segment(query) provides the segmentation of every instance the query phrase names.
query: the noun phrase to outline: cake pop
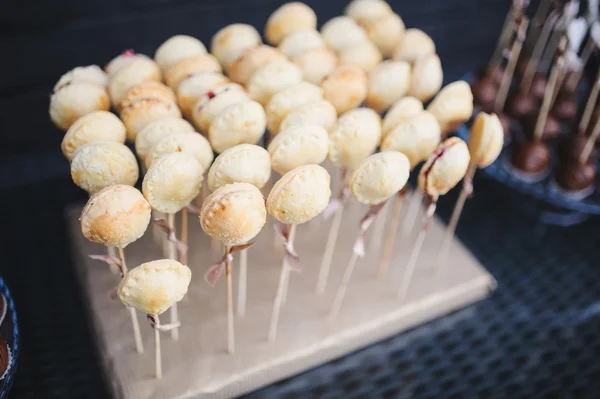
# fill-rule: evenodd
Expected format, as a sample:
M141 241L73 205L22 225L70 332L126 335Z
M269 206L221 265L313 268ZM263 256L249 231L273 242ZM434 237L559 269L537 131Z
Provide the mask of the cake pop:
M265 106L274 94L286 88L302 81L302 72L298 66L288 61L272 61L258 69L251 77L248 82L246 87L250 98Z
M436 53L436 49L435 44L431 38L424 31L414 28L406 30L401 41L394 51L393 58L394 60L405 61L410 63L414 63L419 58L423 56L434 54Z
M420 100L420 101L425 102L432 98L441 89L443 81L443 72L440 59L437 54L426 55L428 56L419 57L415 62L412 69L412 77L410 87L408 94Z
M250 48L258 45L262 43L260 35L252 25L238 23L229 25L221 29L213 36L211 44L211 52L218 60L223 67L227 68Z
M397 125L406 119L418 114L419 113L424 110L422 102L413 97L408 96L403 98L402 98L392 105L392 106L387 112L383 120L382 133L384 137Z
M266 208L269 214L281 223L292 226L288 229L280 229L286 251L275 298L268 336L270 343L276 340L277 331L280 311L289 277L289 269L294 266L294 260L298 260L293 248L294 237L297 225L307 222L320 214L326 207L331 196L330 183L330 176L323 167L316 165L305 165L290 171L277 181L270 192L266 202Z
M188 58L207 54L207 50L203 43L197 39L193 37L185 35L175 35L170 38L160 45L156 51L154 58L155 61L164 73L167 73L171 68L181 61Z
M62 140L61 147L64 156L69 160L71 160L75 151L80 147L86 144L97 141L113 141L119 143L125 143L126 131L125 127L118 117L111 113L106 111L94 111L80 118L70 126Z
M334 129L337 121L337 115L335 107L328 100L317 100L300 106L290 111L283 120L280 125L280 130L284 130L295 125L314 125L321 126L330 132Z
M385 152L372 155L362 161L353 171L349 181L350 192L360 202L370 206L369 213L361 221L360 232L353 249L351 257L345 269L344 274L333 301L330 316L336 316L341 307L349 281L357 260L358 256L364 256L363 241L368 228L385 202L404 187L408 180L410 171L409 162L404 154L397 152Z
M136 135L135 146L136 154L140 160L144 161L147 155L155 144L162 138L174 133L194 132L193 126L188 122L180 118L172 117L168 118L164 118L153 122L149 124Z
M200 216L200 222L203 230L210 236L223 242L226 247L223 260L210 268L205 278L213 286L225 267L227 283L228 346L228 354L233 355L235 351L235 342L233 312L233 294L231 270L232 257L231 253L245 249L250 246L249 242L260 232L266 221L265 201L259 189L249 183L233 183L221 187L214 191L203 203Z
M270 157L273 170L282 175L298 167L309 164L321 164L327 157L329 146L329 140L327 131L320 126L297 126L290 127L283 131L274 138L268 146L268 150Z
M456 81L445 86L436 96L426 109L433 114L439 122L443 136L454 131L467 120L471 117L473 110L473 98L471 90L468 84L463 81Z
M352 18L345 16L339 16L331 19L324 24L321 29L321 34L329 47L336 52L352 47L360 43L368 40L366 33L363 28L358 25Z
M122 98L120 103L116 105L117 112L121 112L121 105L124 103L128 103L134 100L146 97L159 97L169 101L175 102L176 100L174 92L170 88L159 82L153 81L145 81L129 89Z
M175 152L182 152L192 154L204 170L208 170L213 160L213 152L210 144L206 138L195 132L178 132L170 134L159 139L150 150L145 157L145 164L146 168L150 168L152 163L157 159L163 155Z
M290 59L294 59L295 57L299 56L309 49L320 48L326 47L326 44L320 33L315 29L311 29L307 30L303 30L297 31L285 37L283 41L279 44L278 49L286 56Z
M165 83L174 90L176 90L181 82L185 79L197 73L206 72L213 72L222 73L222 67L214 56L210 54L201 54L187 58L186 58L178 62L168 69L165 75Z
M231 80L237 83L245 85L253 74L261 67L273 61L282 61L286 59L285 55L277 49L270 46L261 44L247 49L240 58L227 67L227 73Z
M190 120L193 120L193 111L195 106L202 97L212 90L220 86L230 83L230 80L226 77L219 73L201 72L202 73L197 73L183 80L179 85L177 91L177 102L184 116Z
M411 85L411 67L407 62L386 60L382 62L371 71L368 76L368 92L365 101L368 106L379 113L382 113L398 100L406 95Z
M147 314L148 319L154 331L155 347L155 379L162 379L162 367L160 337L159 331L167 331L179 326L179 323L166 325L162 325L159 320L159 316L178 302L182 300L187 292L191 279L191 270L185 265L170 259L163 259L145 263L133 269L125 275L118 288L118 294L121 302L132 309L136 308Z
M383 0L353 0L345 7L344 14L350 17L362 25L367 25L376 22L393 13L392 9L388 3Z
M127 129L127 140L135 142L137 134L149 124L153 122L164 118L171 117L181 118L181 114L180 110L174 102L165 99L161 97L146 97L133 100L127 103L122 104L120 117Z
M77 67L69 71L63 75L61 77L55 85L53 89L54 92L58 91L64 87L72 84L84 82L93 83L101 87L106 87L108 83L108 78L106 73L97 65Z
M136 60L124 66L115 73L109 80L108 90L112 104L116 106L120 105L123 97L129 89L137 85L146 81L155 81L160 82L162 75L159 66L152 60L145 58L137 58Z
M339 52L339 59L340 65L353 65L362 69L367 73L371 71L381 62L383 57L376 46L371 42L366 40L344 49Z
M304 78L307 81L314 84L320 84L321 81L335 69L339 61L334 52L330 48L323 47L310 49L293 59L293 62L302 70Z
M394 12L374 21L366 24L364 28L370 41L374 43L385 58L392 58L394 51L399 45L405 33L405 26L401 17Z
M151 58L146 55L138 53L131 49L128 49L107 63L104 70L110 79L120 70L126 66L140 59L151 60Z
M335 68L321 83L321 86L324 90L324 98L333 104L338 114L341 114L353 108L357 107L363 102L367 95L368 89L368 81L365 72L361 69L357 67L349 65L341 65Z
M227 84L218 86L201 97L195 106L193 113L193 120L196 126L203 132L208 133L210 126L217 115L228 107L235 104L249 100L249 97L242 87L237 84Z
M315 13L310 7L303 3L299 2L291 2L283 5L273 12L268 19L265 28L265 35L267 42L274 46L278 45L288 36L298 31L310 29L316 29L317 23L317 18Z
M208 138L215 152L220 153L239 144L257 144L264 134L267 122L264 110L260 104L254 101L242 101L228 107L218 114L211 123L208 133Z
M311 102L321 100L323 95L323 89L313 84L305 82L301 82L292 86L287 87L274 95L265 108L267 119L267 127L272 135L276 135L279 131L282 120L286 117L289 112L298 107Z

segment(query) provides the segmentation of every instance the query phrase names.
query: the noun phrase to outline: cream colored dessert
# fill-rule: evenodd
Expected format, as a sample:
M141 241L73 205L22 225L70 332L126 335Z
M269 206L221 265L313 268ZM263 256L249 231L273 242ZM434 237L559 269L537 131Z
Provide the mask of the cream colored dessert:
M271 174L271 166L269 153L263 148L257 145L249 144L241 144L230 148L221 153L215 160L209 170L207 178L208 187L212 191L228 184L239 182L251 184L260 189L269 181Z
M282 175L300 166L311 164L320 164L327 158L329 147L329 140L327 131L322 126L303 126L299 125L290 127L280 132L271 142L268 147L272 168L278 173Z
M388 60L378 64L369 74L368 79L368 93L365 101L367 105L376 111L382 113L393 105L397 101L406 95L410 88L411 82L411 67L409 63L402 61L394 61Z
M94 111L80 118L74 123L70 127L63 138L61 145L62 152L68 160L71 160L75 151L80 147L91 142L100 141L111 141L124 144L126 136L126 128L119 118L115 115L106 111Z
M410 172L409 162L407 158L404 154L397 152L384 152L372 155L363 160L353 171L349 180L349 187L350 191L357 200L362 203L372 205L378 204L386 200L401 190L406 184L408 180Z
M365 100L368 90L368 82L367 77L364 71L358 67L350 65L340 65L320 83L324 91L323 97L333 104L338 114L341 114L353 108L357 107Z
M161 44L156 51L154 58L161 69L165 73L172 67L184 59L200 55L206 54L207 50L203 43L199 40L193 37L185 35L175 35Z
M273 12L268 19L265 28L265 36L268 42L275 46L279 45L286 37L300 30L312 29L316 29L317 21L317 17L315 13L310 7L303 3L299 2L291 2L283 5Z

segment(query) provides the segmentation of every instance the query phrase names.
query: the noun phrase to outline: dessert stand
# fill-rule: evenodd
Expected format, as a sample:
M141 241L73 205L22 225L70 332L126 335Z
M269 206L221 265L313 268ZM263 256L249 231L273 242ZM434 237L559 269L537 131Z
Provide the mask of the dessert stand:
M315 220L299 227L295 247L301 255L302 272L291 279L288 300L282 313L277 341L271 344L266 338L281 262L280 253L273 249L274 232L270 221L249 251L247 315L236 318L236 354L230 357L226 350L225 283L212 288L202 278L213 261L209 239L201 230L199 223L190 223L190 241L189 263L193 276L188 294L179 305L179 316L182 323L179 343L165 336L163 340L164 377L160 382L153 377L152 329L142 323L142 334L146 350L141 356L135 352L127 315L118 300L110 300L109 293L119 281L103 263L90 259L87 255L102 253L103 248L88 241L81 235L78 219L82 207L71 208L67 214L77 269L93 316L98 348L114 394L117 398L228 398L244 394L316 366L475 302L487 296L496 286L495 280L456 239L446 266L438 275L431 272L446 227L437 218L431 226L406 301L397 300L398 280L418 230L410 237L398 238L393 254L388 279L382 280L376 278L377 255L369 253L359 261L344 304L336 318L329 317L330 306L366 207L351 201L342 224L337 248L331 269L330 283L323 296L316 295L314 289L329 224ZM149 233L127 248L128 263L133 266L162 256ZM236 256L233 267L234 280L238 272Z

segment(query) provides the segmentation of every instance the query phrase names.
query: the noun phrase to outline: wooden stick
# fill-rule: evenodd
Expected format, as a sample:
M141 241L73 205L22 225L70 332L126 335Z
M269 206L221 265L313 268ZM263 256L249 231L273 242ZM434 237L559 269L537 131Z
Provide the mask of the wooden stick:
M107 247L107 252L108 256L112 258L116 258L118 257L116 248L114 247ZM120 270L117 266L113 264L109 264L109 267L112 274L116 275L120 274Z
M435 212L437 200L433 199L427 209L422 228L416 241L403 274L400 286L398 292L398 300L404 300L408 291L421 250L428 231L428 227Z
M495 102L494 107L497 114L503 111L510 87L512 79L523 44L529 22L526 17L524 16L519 24L515 41L512 46L510 53L510 59L505 69Z
M550 110L557 81L561 72L564 61L563 57L559 57L556 64L552 70L548 83L546 91L544 95L542 103L536 123L534 131L534 137L536 141L541 141L543 130L545 126L548 114Z
M160 332L158 326L154 326L154 331L155 365L155 378L158 380L162 379L162 358L161 353ZM153 316L155 319L157 324L160 322L157 314Z
M238 284L237 311L237 315L241 317L245 315L246 308L247 286L247 249L240 251L240 267Z
M186 206L181 211L181 231L180 236L181 242L187 246L188 244L188 210ZM187 251L182 251L180 254L180 262L184 265L188 265L188 258Z
M582 64L581 68L575 72L571 74L566 84L567 90L572 93L574 93L582 77L587 63L591 55L595 48L595 42L590 35L587 42L582 51L580 59Z
M283 304L284 306L287 301L288 294L289 288L289 278L290 272L289 274L290 268L288 264L284 261L288 270L285 277L284 287L282 299L282 306ZM297 225L291 225L288 239L292 247L295 239ZM284 247L280 245L281 249L282 248Z
M227 285L227 317L228 323L227 327L228 335L227 333L228 343L228 353L232 356L235 352L235 338L234 325L233 302L232 273L231 272L231 261L227 261L225 266ZM232 248L226 245L225 251L225 255L229 254Z
M412 232L420 210L423 198L423 194L421 190L415 189L412 194L410 202L404 220L402 227L402 237L406 237Z
M142 339L140 329L139 323L136 311L133 307L127 307L129 311L131 319L133 330L134 340L137 353L144 353L144 348ZM123 274L123 278L127 274L128 270L126 263L124 251L122 248L118 248L118 253L121 265L121 270Z
M500 34L493 54L491 59L489 63L489 68L492 69L496 67L500 64L502 57L503 51L507 44L510 39L511 34L515 21L514 14L515 8L513 3L510 8L507 14Z
M585 164L588 160L591 154L597 139L600 135L600 119L598 119L591 134L586 143L582 152L579 159L580 164Z
M550 14L543 27L538 40L534 47L532 54L523 76L520 89L522 94L528 94L531 88L534 76L538 69L539 63L544 49L549 39L553 27L556 22L557 14L554 12Z
M177 259L177 254L175 242L172 241L167 238L168 242L168 258L175 260ZM170 323L175 324L179 322L178 317L178 312L177 303L174 303L170 308ZM167 214L167 220L168 226L170 230L175 231L175 214L169 213L171 214ZM171 338L176 341L179 339L179 329L180 328L176 327L171 330Z
M593 86L587 101L581 120L579 126L579 134L585 134L589 126L590 121L600 92L600 70L596 77L595 83Z
M351 258L346 266L342 280L334 298L330 312L330 317L334 317L338 314L342 304L349 282L357 261L358 257L357 253L353 250L352 253Z
M450 249L452 245L457 225L467 198L472 193L472 180L477 168L477 163L472 163L469 167L463 181L462 189L458 198L448 226L446 230L440 251L439 251L437 260L434 266L434 272L439 273L440 271L446 264Z
M284 298L286 287L286 282L289 278L289 269L286 256L284 258L281 269L279 281L273 307L268 336L269 342L275 342L277 334L279 317ZM292 242L295 235L295 231L296 225L292 225L289 236L289 241Z
M401 191L396 196L393 203L392 212L388 227L382 252L378 268L377 275L380 278L385 278L388 273L390 260L392 251L396 238L402 206L405 198L405 192Z
M333 256L342 219L344 208L344 203L342 202L338 209L335 211L329 231L319 273L316 288L317 294L322 295L325 291L327 284Z

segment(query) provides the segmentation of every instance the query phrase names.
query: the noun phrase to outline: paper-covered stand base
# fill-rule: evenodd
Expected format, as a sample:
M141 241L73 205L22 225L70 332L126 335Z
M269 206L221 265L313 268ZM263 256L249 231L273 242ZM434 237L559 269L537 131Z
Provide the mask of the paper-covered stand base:
M143 314L139 313L145 352L140 355L135 352L129 314L118 300L110 300L109 293L119 282L104 263L89 259L88 255L106 253L102 246L89 243L80 233L78 220L80 208L71 210L67 215L72 225L72 240L83 285L88 294L101 354L116 397L130 398L228 398L240 395L283 379L472 303L486 296L495 285L494 280L459 242L454 243L447 266L439 275L433 275L429 269L435 259L442 240L444 225L437 220L431 225L406 301L396 299L399 279L415 235L403 239L399 233L390 268L390 275L384 281L375 277L379 256L368 249L366 257L359 260L338 317L329 318L329 310L358 229L359 219L367 209L352 200L346 207L326 293L320 297L315 292L315 285L330 222L313 221L298 227L295 247L301 258L302 273L291 273L288 301L282 310L277 341L272 344L267 342L267 332L281 264L281 253L274 250L274 233L270 219L248 254L248 303L245 317L235 317L236 351L234 357L226 353L226 295L224 278L213 289L204 282L203 275L216 256L212 254L208 237L202 233L196 215L190 215L190 266L193 275L188 295L178 306L181 325L179 342L173 341L169 333L162 333L163 380L154 380L153 333ZM149 228L147 235L125 249L129 268L162 257ZM238 260L236 255L233 267L234 289L237 292ZM169 322L169 311L161 316L161 322Z

